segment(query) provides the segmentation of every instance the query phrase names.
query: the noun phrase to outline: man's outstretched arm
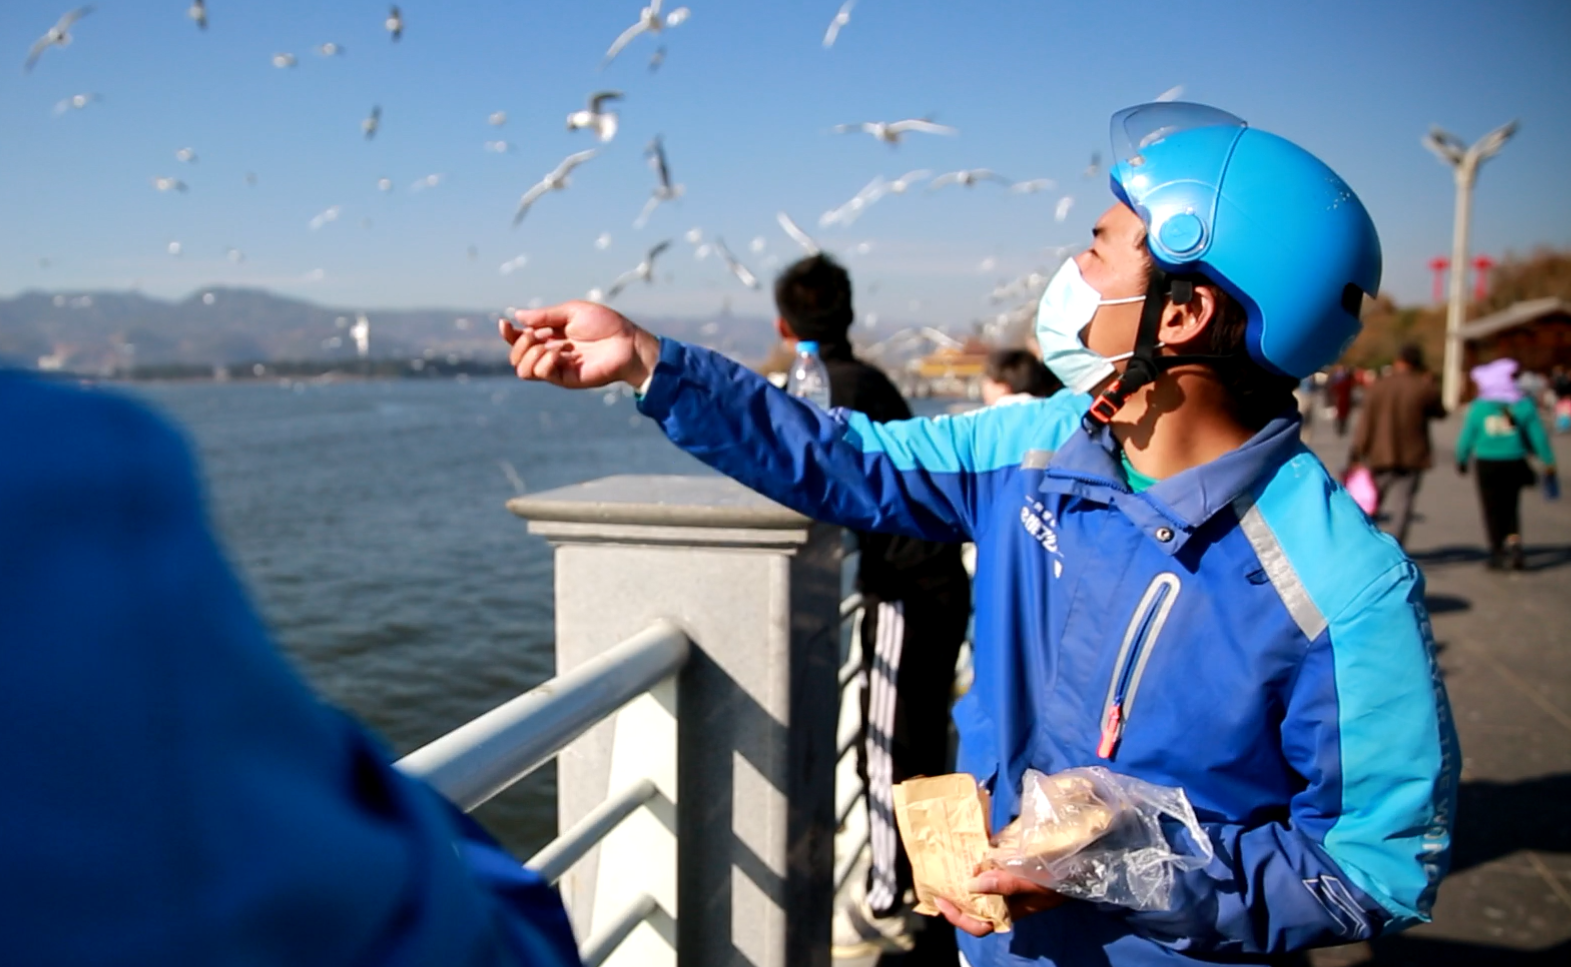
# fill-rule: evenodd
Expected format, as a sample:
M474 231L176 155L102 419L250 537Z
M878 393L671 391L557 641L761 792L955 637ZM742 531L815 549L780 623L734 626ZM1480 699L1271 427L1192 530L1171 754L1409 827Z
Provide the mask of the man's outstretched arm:
M502 334L512 345L511 358L519 377L574 388L590 388L621 380L642 390L641 411L657 420L673 442L715 468L779 502L812 517L853 527L948 541L969 539L977 512L979 449L1006 450L1018 440L999 440L999 420L968 417L876 423L861 414L840 410L828 413L781 392L758 375L717 353L669 340L663 342L608 308L588 303L569 303L549 309L517 313L516 324L502 323ZM1032 424L1022 419L1011 437L1032 431Z

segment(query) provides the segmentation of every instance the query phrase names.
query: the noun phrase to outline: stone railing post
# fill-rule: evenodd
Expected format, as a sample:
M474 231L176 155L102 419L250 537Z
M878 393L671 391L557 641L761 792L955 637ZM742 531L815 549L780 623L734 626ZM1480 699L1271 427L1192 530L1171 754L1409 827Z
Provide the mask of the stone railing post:
M653 777L663 794L620 828L561 882L581 943L643 892L655 897L661 908L607 963L691 967L827 967L832 885L840 534L720 477L620 476L514 499L508 506L555 546L556 671L566 671L663 617L679 624L694 641L693 655L673 688L658 689L570 745L559 757L559 820L564 829L630 781Z

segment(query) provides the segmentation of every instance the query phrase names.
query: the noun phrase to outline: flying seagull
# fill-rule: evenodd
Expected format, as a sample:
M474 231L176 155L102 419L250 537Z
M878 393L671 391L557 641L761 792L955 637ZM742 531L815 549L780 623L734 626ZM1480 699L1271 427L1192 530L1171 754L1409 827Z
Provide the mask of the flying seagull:
M496 111L489 115L487 120L490 125L497 127L503 126L507 120L507 115L506 111Z
M663 64L666 56L666 49L664 45L660 45L652 54L648 65L648 69L650 73L654 73L658 71Z
M361 125L364 136L367 141L373 139L379 128L381 113L380 105L374 105L368 116L362 120Z
M721 238L717 236L712 244L714 248L733 275L747 287L755 290L760 287L759 281L754 274L737 260L729 250Z
M193 148L185 147L178 150L175 155L178 160L184 163L195 163L199 160Z
M645 155L651 167L657 174L660 183L651 191L651 197L634 223L634 229L641 229L658 206L664 202L674 200L682 196L685 190L684 186L672 182L661 136L657 135L645 149Z
M338 205L332 205L312 218L309 223L309 227L312 231L316 231L325 225L338 219L342 210L342 206Z
M777 220L783 230L806 251L809 256L821 254L822 248L784 212L780 210L777 214Z
M1006 185L1011 185L1009 179L1003 177L988 169L980 168L961 170L940 175L933 179L928 186L928 192L936 191L950 184L957 184L970 188L981 181L988 180L996 181Z
M604 105L609 101L620 100L623 96L620 91L600 91L589 96L586 109L570 113L567 117L567 127L569 131L587 128L594 129L600 142L605 143L613 139L617 131L618 123L618 116L614 111L605 110Z
M205 0L193 0L192 4L187 11L187 15L200 29L205 30L207 27L207 16Z
M568 176L576 167L597 155L599 149L588 149L568 156L554 169L543 177L541 181L529 188L521 197L513 222L515 228L523 219L531 207L537 200L548 192L564 190L570 184Z
M272 58L272 66L282 69L295 67L298 61L295 55L291 53L277 53Z
M635 268L620 275L605 292L605 302L614 298L629 284L640 279L649 284L653 283L653 267L655 259L672 244L668 238L649 249L645 256Z
M66 13L41 37L32 45L23 66L24 71L30 71L44 52L51 46L64 47L69 45L73 38L69 31L76 22L94 10L93 6L82 6Z
M384 22L384 27L389 33L393 41L397 42L401 37L404 25L400 10L397 5L391 5L389 14Z
M641 34L648 32L657 34L665 29L678 26L690 16L690 10L686 7L679 7L662 18L661 13L662 0L650 0L649 6L644 7L640 12L638 20L615 40L606 53L602 64L602 68L610 63L628 43Z
M1084 177L1088 179L1096 177L1100 172L1102 163L1100 152L1093 151L1090 161L1083 173Z
M187 191L187 187L185 183L177 178L163 176L151 178L152 183L157 190L161 192L177 191L183 193Z
M55 115L61 115L71 110L80 110L92 103L103 100L100 94L93 93L82 93L60 100L54 107Z
M950 135L958 135L958 130L952 127L935 123L926 119L908 119L894 122L867 122L837 125L831 130L835 133L867 133L879 140L892 145L900 144L903 135L910 132Z
M326 57L340 56L346 53L346 49L342 45L332 42L324 42L313 49L319 56Z
M834 45L842 28L849 23L851 12L857 0L846 0L832 20L827 29L823 39L823 48L828 49Z
M1055 208L1055 221L1061 223L1065 221L1070 211L1074 204L1074 197L1066 195L1059 199Z

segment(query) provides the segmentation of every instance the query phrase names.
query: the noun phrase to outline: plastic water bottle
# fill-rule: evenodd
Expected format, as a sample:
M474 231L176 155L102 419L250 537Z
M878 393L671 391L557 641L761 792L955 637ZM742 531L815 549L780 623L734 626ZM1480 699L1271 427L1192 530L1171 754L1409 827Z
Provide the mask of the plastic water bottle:
M826 369L818 354L819 349L817 341L803 341L797 342L797 354L790 371L786 389L789 394L816 404L821 409L827 411L830 407L830 385Z

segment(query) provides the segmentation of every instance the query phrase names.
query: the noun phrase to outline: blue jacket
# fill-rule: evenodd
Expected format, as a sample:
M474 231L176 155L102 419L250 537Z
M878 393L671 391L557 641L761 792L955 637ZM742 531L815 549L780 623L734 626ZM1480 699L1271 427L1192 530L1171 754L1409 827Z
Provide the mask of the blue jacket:
M124 399L0 372L0 831L0 930L6 963L85 967L427 965L566 967L579 963L557 895L428 787L393 770L386 752L352 721L317 699L273 647L209 531L188 450L170 427Z
M1393 541L1378 532L1299 439L1296 413L1277 419L1233 453L1132 494L1110 436L1091 437L1079 425L1090 398L1065 392L1043 401L936 419L877 424L847 410L824 414L716 354L668 340L641 406L677 444L728 475L808 515L858 528L977 543L975 685L954 711L961 740L960 767L992 788L995 830L1017 815L1022 773L1095 765L1186 791L1216 850L1210 865L1179 877L1171 910L1152 914L1078 902L1020 920L1012 933L960 940L970 964L1153 964L1187 960L1188 953L1253 960L1306 946L1352 942L1425 920L1447 865L1459 755L1433 650L1420 573Z

